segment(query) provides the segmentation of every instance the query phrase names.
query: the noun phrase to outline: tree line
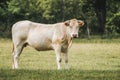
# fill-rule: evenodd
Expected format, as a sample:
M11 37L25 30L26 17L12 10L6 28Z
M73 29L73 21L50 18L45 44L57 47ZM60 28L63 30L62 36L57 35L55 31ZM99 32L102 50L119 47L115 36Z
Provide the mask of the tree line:
M81 34L87 34L88 36L96 34L104 35L107 34L115 34L119 35L120 33L120 9L119 4L120 6L120 1L118 0L1 0L0 3L0 36L3 37L11 37L11 28L14 23L21 20L29 20L42 23L51 24L55 23L60 22L74 18L80 19L85 21L85 25L81 30Z

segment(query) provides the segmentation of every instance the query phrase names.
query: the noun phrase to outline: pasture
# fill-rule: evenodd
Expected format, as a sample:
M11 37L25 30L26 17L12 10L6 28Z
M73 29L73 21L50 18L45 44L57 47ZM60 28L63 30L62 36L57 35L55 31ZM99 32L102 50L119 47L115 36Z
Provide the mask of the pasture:
M80 40L74 40L73 43L72 47L69 50L69 65L70 69L69 70L65 70L64 67L64 59L62 59L62 70L57 70L57 67L55 55L54 51L45 51L39 52L34 49L30 47L26 47L23 51L19 59L19 70L12 70L12 41L7 39L0 39L0 80L119 80L120 76L120 39L98 39L88 40L84 39Z

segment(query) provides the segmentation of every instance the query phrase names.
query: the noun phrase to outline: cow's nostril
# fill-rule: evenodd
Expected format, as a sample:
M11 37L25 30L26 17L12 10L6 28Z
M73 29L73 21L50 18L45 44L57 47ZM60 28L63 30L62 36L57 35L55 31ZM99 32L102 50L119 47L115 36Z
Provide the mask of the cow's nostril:
M73 38L77 38L77 34L73 34L73 36L72 34Z

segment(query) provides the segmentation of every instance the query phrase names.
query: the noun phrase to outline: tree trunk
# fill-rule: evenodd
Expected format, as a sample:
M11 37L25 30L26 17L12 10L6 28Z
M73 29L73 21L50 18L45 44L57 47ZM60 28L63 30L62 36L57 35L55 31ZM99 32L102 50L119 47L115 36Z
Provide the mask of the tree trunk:
M98 32L103 35L105 33L105 29L106 17L106 0L96 0L95 5L96 14L98 19L98 28L99 26L98 31Z
M87 21L87 31L88 39L90 39L90 28L89 27L90 21Z

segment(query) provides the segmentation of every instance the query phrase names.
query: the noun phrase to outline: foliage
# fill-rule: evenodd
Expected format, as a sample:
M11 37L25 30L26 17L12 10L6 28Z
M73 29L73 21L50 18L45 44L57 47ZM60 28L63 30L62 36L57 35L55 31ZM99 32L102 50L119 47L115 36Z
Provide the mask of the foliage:
M112 33L117 33L115 32L120 33L120 22L119 24L120 20L120 10L119 12L114 14L111 18L108 19L109 22L107 24L107 30Z
M115 1L113 0L110 2L110 1L106 4L108 5L107 10L108 10L107 14L108 16L107 17L107 21L106 26L108 34L109 33L115 33L113 34L117 33L120 33L120 22L119 24L120 20L120 9L119 4L120 6L120 1L118 0ZM112 2L112 3L111 4L111 2Z
M15 19L15 21L27 19L29 19L33 21L36 20L37 22L37 20L41 21L39 19L41 18L41 14L40 13L42 12L40 8L38 8L38 4L39 5L37 2L36 4L37 0L32 0L34 1L28 0L19 0L21 1L17 0L10 0L12 1L8 2L8 10ZM18 20L16 20L17 17Z
M44 23L53 23L60 22L73 18L81 19L85 21L85 25L82 29L82 33L86 34L88 29L89 29L90 33L93 34L99 34L98 31L99 27L98 26L96 14L95 9L95 1L97 0L5 0L5 1L0 3L0 36L6 37L10 37L11 35L11 28L14 23L21 20L25 20L25 19L37 22ZM115 0L108 1L110 0L106 0L106 9L107 13L106 26L105 28L107 33L115 33L120 34L120 23L119 25L120 17L120 9L119 4L120 6L120 2L119 0L113 1Z

